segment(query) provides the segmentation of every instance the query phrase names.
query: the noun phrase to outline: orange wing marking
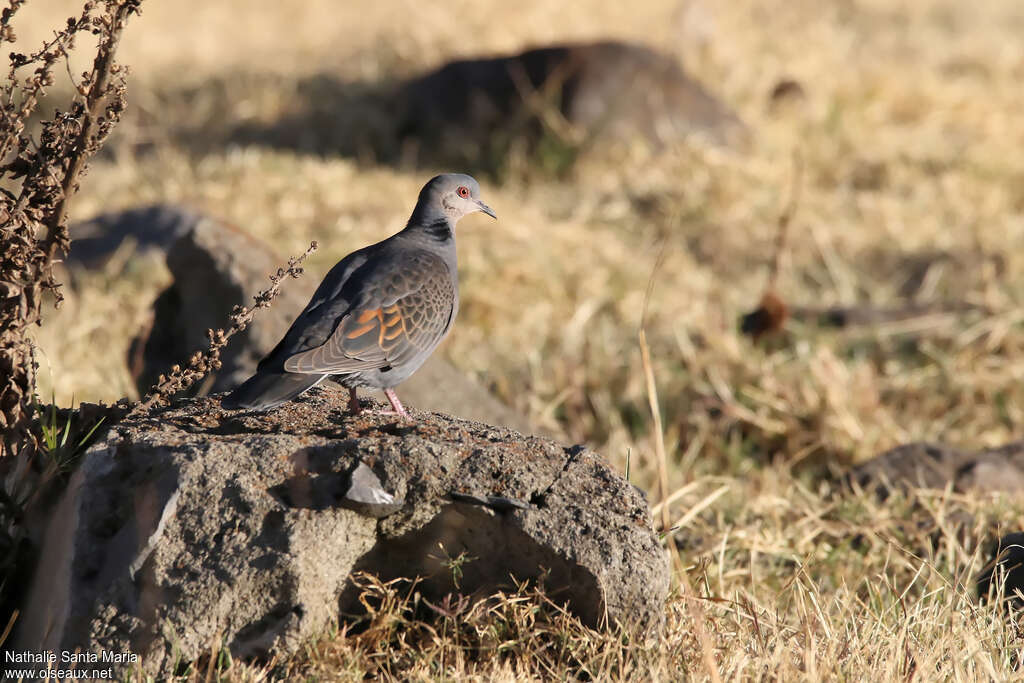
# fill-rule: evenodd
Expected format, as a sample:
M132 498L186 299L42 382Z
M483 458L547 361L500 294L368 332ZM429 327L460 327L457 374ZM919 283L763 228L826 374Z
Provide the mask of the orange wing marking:
M356 317L355 322L360 326L345 334L347 339L355 339L371 331L379 324L378 345L383 349L385 341L391 341L397 338L406 331L403 315L397 303L387 308L362 310Z
M385 341L389 341L395 339L405 331L405 327L402 313L397 303L383 310L382 313L391 316L385 323L382 315L381 317L382 327L381 327L379 343L383 347Z
M360 326L347 334L345 338L354 339L372 330L376 323L375 319L382 320L382 313L381 309L372 309L362 311L355 320Z

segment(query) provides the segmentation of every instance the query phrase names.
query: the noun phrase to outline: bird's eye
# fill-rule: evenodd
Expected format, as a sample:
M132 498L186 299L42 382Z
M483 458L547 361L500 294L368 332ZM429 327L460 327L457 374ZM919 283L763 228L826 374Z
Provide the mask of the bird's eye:
M460 186L457 191L460 197L467 198L470 196L470 192L466 186Z

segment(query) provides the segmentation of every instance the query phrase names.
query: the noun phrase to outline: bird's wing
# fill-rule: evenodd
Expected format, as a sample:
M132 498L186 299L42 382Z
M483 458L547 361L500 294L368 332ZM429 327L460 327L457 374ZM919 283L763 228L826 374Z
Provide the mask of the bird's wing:
M455 292L452 276L444 259L430 251L404 251L396 258L383 262L360 279L359 292L350 298L354 302L323 344L288 357L284 362L284 369L289 372L316 374L343 374L398 365L432 349L444 335L449 326L454 306Z
M305 307L299 314L276 346L258 364L258 370L282 371L284 360L293 355L322 345L331 336L338 322L352 306L346 295L345 285L349 283L353 274L363 268L375 250L380 248L382 242L351 253L332 267L321 282Z

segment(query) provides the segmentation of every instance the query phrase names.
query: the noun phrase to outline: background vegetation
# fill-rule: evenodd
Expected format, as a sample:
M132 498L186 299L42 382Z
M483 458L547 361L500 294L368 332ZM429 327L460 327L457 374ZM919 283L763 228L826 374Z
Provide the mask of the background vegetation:
M455 331L440 352L537 422L595 447L658 501L656 443L637 338L647 283L661 253L645 325L664 423L670 517L684 568L700 599L677 592L666 608L667 632L655 643L640 644L588 631L550 609L541 613L512 597L496 600L491 613L450 611L431 624L415 623L384 587L380 619L364 635L334 634L275 671L326 678L361 678L365 669L402 678L675 678L679 675L763 678L1009 678L1020 663L1017 627L974 599L972 582L988 542L1023 523L1020 499L921 492L888 500L836 495L838 473L886 448L918 438L977 448L1011 441L1023 420L1024 322L1024 96L1024 6L1015 0L787 2L651 0L644 3L479 2L417 3L389 0L367 3L181 0L147 5L125 34L118 58L132 67L125 117L71 204L72 219L151 202L179 202L226 218L289 255L320 241L306 268L313 278L346 252L399 229L430 169L380 163L346 136L361 114L351 94L460 56L507 51L543 42L612 37L638 40L671 53L738 112L754 132L749 148L731 152L691 143L654 159L638 152L623 162L588 156L559 178L515 158L482 185L501 221L465 220L459 234L463 305ZM156 259L136 258L128 246L100 272L74 272L63 307L38 330L41 395L56 394L58 405L133 395L123 357L168 274ZM803 161L800 197L776 290L792 306L928 304L931 314L886 324L829 330L806 318L756 345L738 332L737 319L756 306L769 274L776 224L792 183L794 149ZM19 27L24 46L41 42L77 2L49 0L27 5ZM804 96L773 101L771 91L785 78L800 83ZM233 664L230 677L271 675ZM697 621L706 629L705 648L695 638Z

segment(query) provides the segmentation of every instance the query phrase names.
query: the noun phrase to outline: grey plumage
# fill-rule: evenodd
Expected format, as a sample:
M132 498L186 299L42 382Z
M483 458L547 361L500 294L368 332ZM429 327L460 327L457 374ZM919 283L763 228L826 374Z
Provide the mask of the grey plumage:
M351 253L332 268L279 344L259 363L256 373L222 401L226 408L270 409L292 399L330 375L351 391L350 407L358 411L354 388L362 386L384 389L396 412L406 414L392 389L416 371L448 333L458 311L458 280L454 228L460 218L478 210L494 217L494 212L479 199L479 184L467 174L444 174L431 179L422 190L406 228L383 241Z

